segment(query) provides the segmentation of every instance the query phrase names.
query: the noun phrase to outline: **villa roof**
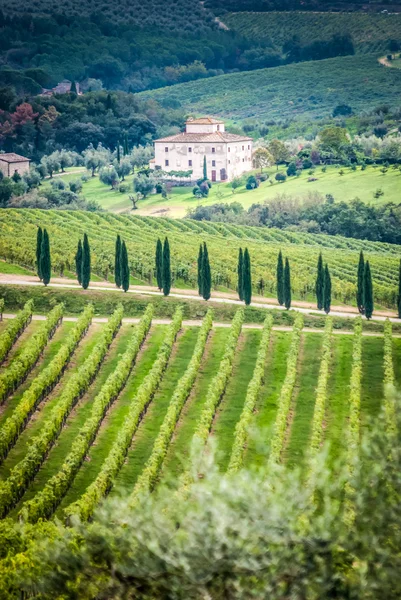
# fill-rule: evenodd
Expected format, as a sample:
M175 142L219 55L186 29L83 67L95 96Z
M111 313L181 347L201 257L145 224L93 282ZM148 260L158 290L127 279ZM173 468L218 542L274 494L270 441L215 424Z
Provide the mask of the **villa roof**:
M224 121L216 119L212 117L201 117L199 118L191 118L187 119L186 123L189 124L224 124Z
M195 143L199 142L212 143L214 142L219 143L224 143L246 141L252 140L251 137L233 134L226 132L200 133L188 133L185 132L155 140L155 142L169 142L186 143L190 142Z
M26 162L30 162L30 159L14 153L7 153L1 154L0 152L0 161L8 163Z

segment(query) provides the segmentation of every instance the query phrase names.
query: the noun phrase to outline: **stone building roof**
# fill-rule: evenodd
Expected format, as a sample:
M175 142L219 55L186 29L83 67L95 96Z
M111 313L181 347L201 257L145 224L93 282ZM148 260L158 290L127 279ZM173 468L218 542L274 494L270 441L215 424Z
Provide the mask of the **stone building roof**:
M252 137L238 135L225 132L201 133L188 133L185 132L155 140L155 142L166 142L189 143L209 143L207 142L224 143L246 141L251 141Z
M30 159L14 153L3 153L5 154L0 154L0 161L2 161L8 163L29 162L30 162Z

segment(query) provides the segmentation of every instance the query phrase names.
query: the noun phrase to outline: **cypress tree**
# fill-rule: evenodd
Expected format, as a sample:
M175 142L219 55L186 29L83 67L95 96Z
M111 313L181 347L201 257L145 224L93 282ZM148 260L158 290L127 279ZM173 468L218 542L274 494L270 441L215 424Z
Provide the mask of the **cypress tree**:
M124 134L123 148L123 152L124 156L127 156L129 154L129 150L128 137L126 131Z
M371 274L370 266L369 261L366 261L365 267L364 278L364 306L365 314L368 320L372 317L374 307L373 296L373 290Z
M119 165L121 160L120 147L120 141L118 141L117 148L117 161Z
M89 285L91 273L91 265L90 248L87 234L85 233L83 238L82 257L81 280L81 284L83 289L87 289Z
M121 278L121 285L124 291L127 292L129 288L130 273L129 270L128 256L125 241L122 241L121 246L120 268Z
M121 286L121 240L120 235L117 235L115 247L115 258L114 273L115 283L118 288L122 287Z
M207 172L207 166L206 155L204 156L203 169L203 176L204 180L206 180L208 179Z
M38 227L37 233L36 250L36 257L37 273L40 280L42 280L41 271L41 264L40 266L41 260L40 261L41 255L41 250L43 234L41 227Z
M282 253L280 249L278 256L276 275L277 294L277 298L280 305L284 305L284 267Z
M201 297L203 295L202 292L202 282L203 284L202 278L203 258L203 251L202 244L200 244L197 262L198 274L197 273L198 287L198 293Z
M399 276L398 295L397 299L398 315L401 320L401 261L400 259Z
M80 239L78 242L77 251L75 257L75 259L76 273L79 284L83 283L82 282L82 243Z
M357 283L357 298L356 296L358 310L362 314L364 314L364 282L365 264L363 252L362 250L360 253L358 268Z
M40 266L40 270L43 282L47 286L50 281L51 275L51 265L50 246L49 237L46 229L44 229L43 234L41 247Z
M71 83L70 89L70 93L76 94L78 93L77 91L77 87L75 82L74 79Z
M211 272L206 243L204 242L203 248L201 277L202 281L202 295L205 300L210 299L211 293Z
M239 249L238 264L237 268L238 278L238 291L239 299L242 300L244 299L243 292L243 253L242 248Z
M324 307L324 294L325 274L325 270L323 264L322 252L319 255L317 267L316 291L317 304L317 308L321 311Z
M170 292L171 286L171 274L170 253L170 249L168 239L166 236L163 247L163 292L164 296L168 296Z
M158 238L156 245L155 263L156 273L157 286L160 291L163 287L163 250L161 241Z
M291 306L291 281L290 266L288 258L285 259L284 278L284 304L287 310L289 310Z
M247 306L250 305L252 296L251 268L250 257L249 253L247 248L245 248L243 259L243 298Z
M331 307L331 293L332 289L331 278L329 270L327 263L324 270L324 274L323 297L323 307L326 314L329 314Z

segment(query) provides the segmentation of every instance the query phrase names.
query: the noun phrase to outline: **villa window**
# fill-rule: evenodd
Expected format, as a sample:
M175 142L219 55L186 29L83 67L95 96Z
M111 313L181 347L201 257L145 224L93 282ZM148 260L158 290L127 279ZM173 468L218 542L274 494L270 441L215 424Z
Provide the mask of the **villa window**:
M188 166L192 167L192 160L189 160L188 162Z
M216 148L212 147L212 153L215 153L215 149Z
M242 151L244 151L244 146L242 146Z
M212 160L212 167L215 167L216 165L216 161L214 160Z
M248 150L250 150L250 145L248 145Z
M168 147L165 147L165 151L166 153L170 150L169 149Z
M189 154L190 153L192 153L192 149L190 146L188 149Z
M169 160L166 159L165 162L165 166L169 166Z
M217 125L217 131L220 131L220 125Z
M230 146L229 148L228 146L228 152L232 151L231 150Z

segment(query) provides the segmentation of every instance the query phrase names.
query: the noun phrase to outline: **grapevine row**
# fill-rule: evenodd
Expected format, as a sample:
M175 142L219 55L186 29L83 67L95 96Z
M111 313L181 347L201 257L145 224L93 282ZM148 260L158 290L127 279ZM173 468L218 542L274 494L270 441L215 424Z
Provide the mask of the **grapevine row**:
M32 320L33 301L29 300L25 305L23 309L18 312L14 319L11 319L7 326L6 330L0 335L0 365L4 360L17 339ZM0 314L2 314L4 307L4 300L1 298L2 308L0 305Z
M287 359L287 363L286 376L280 394L278 402L278 411L276 417L271 445L269 460L270 464L279 462L283 447L287 425L287 421L297 374L297 365L300 347L302 328L303 330L303 318L300 313L296 318L293 326L292 339Z
M0 375L0 404L4 402L9 394L11 393L23 382L37 362L49 340L54 334L57 328L62 323L63 309L63 304L57 304L48 315L47 319L41 326L23 346L21 353L14 359L5 372Z
M31 440L28 450L23 459L13 467L9 476L6 480L0 483L0 518L4 516L18 501L24 493L30 482L34 477L60 433L69 414L79 399L85 393L95 377L110 345L121 324L123 313L122 306L119 306L113 314L106 325L99 340L84 363L70 379L66 385L50 415L39 434Z
M44 488L31 500L24 504L19 516L24 520L32 523L41 518L49 518L54 512L70 486L84 459L90 446L95 438L98 430L108 409L123 389L132 370L136 358L150 328L153 314L153 306L149 305L144 315L135 329L132 337L116 368L107 379L93 403L91 414L75 438L71 450L65 459L61 468L46 484Z
M131 500L134 504L141 494L152 490L165 457L178 420L180 416L182 409L190 393L199 370L209 334L212 327L212 313L210 309L206 315L201 326L194 351L189 364L184 374L178 383L170 402L168 409L153 447L152 452L141 475L138 479L133 492Z
M256 402L262 386L264 375L265 364L269 348L273 319L271 315L268 315L265 320L260 344L255 367L252 378L248 386L247 393L242 413L235 429L234 441L231 453L230 462L228 468L228 472L235 472L242 468L243 465L244 453L248 437L248 432Z
M159 385L170 358L174 343L182 324L182 309L178 308L174 314L173 319L166 332L165 337L150 371L138 389L132 400L128 414L115 441L96 478L83 494L80 499L69 506L65 510L65 514L68 520L76 514L83 520L88 520L101 500L111 489L118 473L123 464L131 443L139 424L145 413Z
M64 371L75 349L87 331L91 322L93 314L93 309L92 305L88 305L80 316L76 324L73 329L69 334L57 354L47 367L39 373L30 386L24 393L16 408L0 429L0 460L4 459L26 425L30 417L42 399L46 397L58 382Z

